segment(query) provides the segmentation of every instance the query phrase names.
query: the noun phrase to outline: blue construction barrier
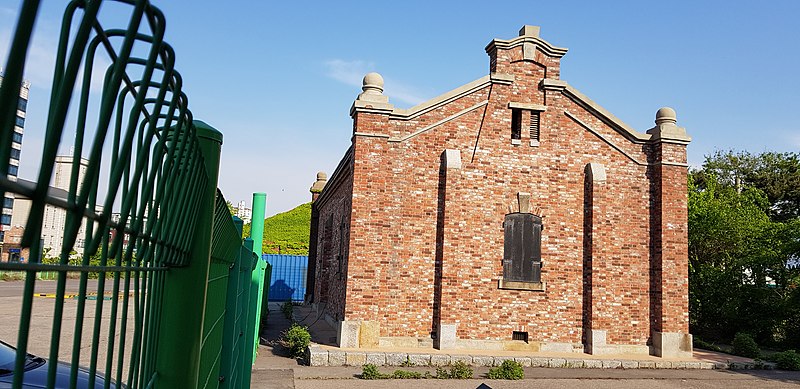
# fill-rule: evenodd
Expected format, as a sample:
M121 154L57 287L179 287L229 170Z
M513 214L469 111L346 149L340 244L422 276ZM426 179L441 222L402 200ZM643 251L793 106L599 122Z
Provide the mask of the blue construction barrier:
M263 254L262 259L272 265L271 282L269 289L268 301L294 301L303 302L306 290L306 278L308 266L308 256L269 254Z

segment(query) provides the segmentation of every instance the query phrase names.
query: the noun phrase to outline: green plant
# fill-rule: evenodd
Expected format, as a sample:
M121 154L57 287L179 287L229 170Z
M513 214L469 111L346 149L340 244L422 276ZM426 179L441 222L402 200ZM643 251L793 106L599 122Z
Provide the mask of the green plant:
M755 341L751 335L741 332L735 334L732 344L734 354L750 358L756 358L760 357L761 353L757 343Z
M389 378L398 379L420 379L424 378L423 374L419 372L400 370L395 370L390 376Z
M292 320L293 316L293 305L291 301L286 301L288 302L284 302L281 306L281 310L284 315L288 320Z
M487 374L487 378L491 379L495 379L518 380L524 378L524 371L520 363L512 360L504 360L500 367L491 368Z
M772 356L772 360L776 363L778 368L784 370L793 370L795 371L800 370L800 355L794 350L788 350L783 352L777 353Z
M447 369L443 367L437 367L436 370L435 378L442 379L472 379L474 376L474 371L471 366L462 361L457 361L451 366Z
M360 376L361 379L370 380L384 379L389 378L389 376L380 372L375 364L365 364L362 368L362 372Z
M303 356L311 340L311 336L307 328L307 327L294 323L282 334L281 344L285 347L289 349L291 357L295 358Z

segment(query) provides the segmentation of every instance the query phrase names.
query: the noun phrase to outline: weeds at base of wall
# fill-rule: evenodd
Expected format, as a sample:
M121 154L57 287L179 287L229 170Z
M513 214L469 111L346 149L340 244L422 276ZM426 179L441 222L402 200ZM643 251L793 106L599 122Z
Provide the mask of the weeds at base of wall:
M443 367L436 367L436 374L431 374L429 371L421 372L402 370L396 370L391 373L381 373L378 369L376 365L372 364L363 365L362 372L358 377L366 380L391 379L472 379L474 376L474 370L463 362L458 361L448 369Z
M289 328L282 333L280 344L289 350L290 356L293 358L297 358L305 356L305 352L310 343L311 337L307 327L306 327L294 322Z
M487 378L492 379L515 380L519 380L524 378L524 371L520 363L512 360L506 360L498 367L491 368L487 374Z

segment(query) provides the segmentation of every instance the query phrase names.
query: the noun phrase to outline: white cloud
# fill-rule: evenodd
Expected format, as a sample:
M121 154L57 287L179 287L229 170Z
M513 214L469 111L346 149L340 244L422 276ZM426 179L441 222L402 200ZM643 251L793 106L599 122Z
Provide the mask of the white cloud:
M348 61L339 59L326 60L324 64L327 69L327 76L344 84L360 88L362 85L362 80L365 74L369 72L374 71L376 67L374 63L361 60ZM415 87L405 84L383 74L382 73L385 83L383 92L393 100L412 105L416 105L428 99L420 95Z
M359 60L349 61L338 59L324 61L324 64L327 69L327 76L344 84L352 86L361 87L363 78L366 73L373 71L375 67L373 63Z

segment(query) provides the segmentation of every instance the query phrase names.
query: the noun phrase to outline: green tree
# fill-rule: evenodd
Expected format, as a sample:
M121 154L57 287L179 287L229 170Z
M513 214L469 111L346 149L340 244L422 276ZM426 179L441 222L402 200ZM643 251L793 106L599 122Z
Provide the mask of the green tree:
M701 337L729 341L736 332L751 333L760 343L793 344L798 336L793 329L800 317L797 292L798 272L797 265L800 224L796 218L781 222L769 218L774 206L763 191L749 183L727 178L719 179L711 168L691 173L689 179L689 240L690 322L693 332Z
M703 171L715 175L721 183L733 187L752 186L763 191L770 204L768 212L772 219L778 221L786 221L800 217L800 153L794 152L779 153L775 152L766 152L759 154L754 154L744 151L740 152L728 151L718 151L712 155L707 157L703 167Z

